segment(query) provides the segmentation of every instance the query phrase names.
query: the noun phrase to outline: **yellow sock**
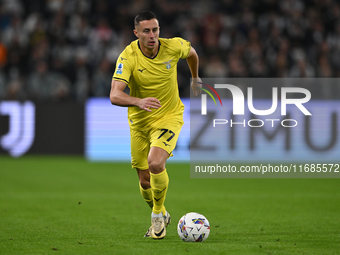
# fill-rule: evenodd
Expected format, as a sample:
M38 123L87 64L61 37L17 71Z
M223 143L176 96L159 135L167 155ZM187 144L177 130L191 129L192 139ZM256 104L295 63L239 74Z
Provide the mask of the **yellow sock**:
M165 216L166 210L164 206L164 203L169 182L168 173L167 175L166 169L163 169L165 170L158 174L154 174L150 173L150 183L152 191L154 205L152 210L155 214L159 214L161 211Z
M141 185L140 186L140 182L139 184L141 195L142 195L144 199L151 208L153 208L153 199L152 192L151 188L147 189L143 189Z

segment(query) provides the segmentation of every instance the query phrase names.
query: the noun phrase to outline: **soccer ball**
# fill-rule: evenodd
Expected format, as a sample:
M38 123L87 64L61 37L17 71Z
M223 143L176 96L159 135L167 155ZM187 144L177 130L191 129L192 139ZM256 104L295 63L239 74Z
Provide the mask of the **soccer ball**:
M177 228L179 237L184 241L187 242L201 242L205 241L208 237L210 232L210 226L209 222L206 218L206 217L201 214L194 212L190 212L181 217L178 224Z

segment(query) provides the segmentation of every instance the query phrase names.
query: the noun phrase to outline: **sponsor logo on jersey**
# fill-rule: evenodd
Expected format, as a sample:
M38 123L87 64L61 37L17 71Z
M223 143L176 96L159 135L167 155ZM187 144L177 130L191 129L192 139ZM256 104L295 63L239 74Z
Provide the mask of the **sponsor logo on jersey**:
M137 70L141 72L141 73L145 70L147 69L145 68L143 69L139 69Z

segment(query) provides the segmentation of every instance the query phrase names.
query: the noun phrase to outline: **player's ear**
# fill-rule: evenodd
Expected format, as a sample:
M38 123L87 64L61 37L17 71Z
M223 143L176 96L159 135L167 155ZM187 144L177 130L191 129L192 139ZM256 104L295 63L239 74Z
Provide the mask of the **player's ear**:
M134 29L133 32L138 39L138 34L137 29Z

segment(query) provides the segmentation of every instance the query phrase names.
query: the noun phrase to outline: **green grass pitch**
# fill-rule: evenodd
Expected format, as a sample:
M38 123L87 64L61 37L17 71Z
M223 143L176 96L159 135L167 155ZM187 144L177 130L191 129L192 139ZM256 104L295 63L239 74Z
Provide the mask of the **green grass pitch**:
M100 163L91 163L80 157L69 157L27 156L17 159L1 156L0 161L0 254L163 254L340 254L340 179L190 179L189 164L167 164L170 181L170 185L165 203L172 217L172 223L167 229L167 236L162 240L147 239L142 237L150 225L150 210L140 195L137 175L128 164ZM184 243L177 235L177 223L181 216L191 211L196 211L205 215L211 223L210 237L204 243Z

